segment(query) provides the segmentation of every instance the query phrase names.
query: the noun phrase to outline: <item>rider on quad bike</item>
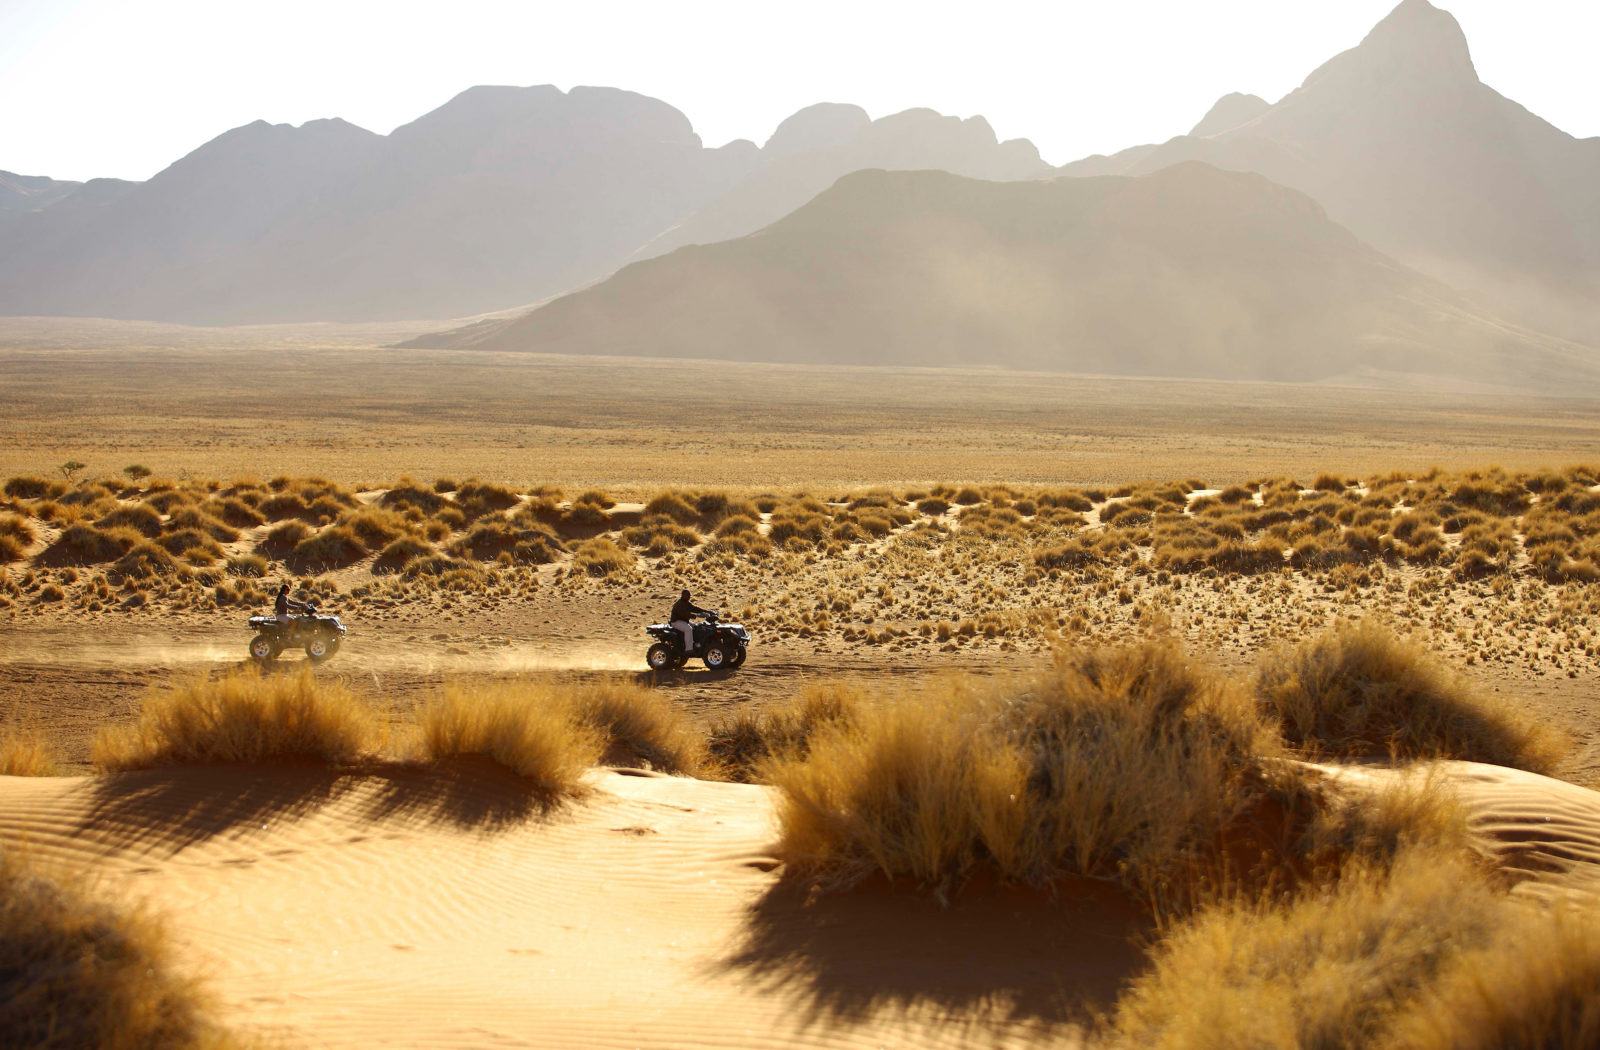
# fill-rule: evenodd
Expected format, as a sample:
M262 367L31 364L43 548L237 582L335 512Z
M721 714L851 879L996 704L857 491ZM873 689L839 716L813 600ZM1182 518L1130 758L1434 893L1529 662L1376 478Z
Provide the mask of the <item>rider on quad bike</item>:
M711 616L711 610L703 609L692 604L689 591L686 587L681 592L680 596L672 607L669 619L670 625L681 632L684 638L683 649L686 653L695 649L691 616Z
M275 615L278 623L289 624L294 620L294 613L308 614L314 612L313 608L307 603L292 599L289 595L290 588L288 582L283 582L277 593L275 604Z

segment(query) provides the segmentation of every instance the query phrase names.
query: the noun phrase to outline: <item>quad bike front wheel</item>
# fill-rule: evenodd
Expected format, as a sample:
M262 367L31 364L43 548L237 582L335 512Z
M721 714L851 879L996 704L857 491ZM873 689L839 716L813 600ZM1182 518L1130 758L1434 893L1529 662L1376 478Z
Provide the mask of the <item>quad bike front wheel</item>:
M319 662L331 656L336 647L326 636L317 636L308 641L305 646L305 652L310 660Z
M647 663L653 671L663 671L672 669L679 665L676 655L670 647L662 642L651 646L647 652Z
M728 657L726 666L730 669L735 669L741 666L745 661L747 654L747 649L743 646L737 646L731 652Z
M706 667L712 670L719 670L728 666L729 650L720 644L713 644L705 648L703 655L703 660Z
M252 658L262 662L271 660L276 657L278 650L272 639L264 635L256 635L249 644L249 653Z

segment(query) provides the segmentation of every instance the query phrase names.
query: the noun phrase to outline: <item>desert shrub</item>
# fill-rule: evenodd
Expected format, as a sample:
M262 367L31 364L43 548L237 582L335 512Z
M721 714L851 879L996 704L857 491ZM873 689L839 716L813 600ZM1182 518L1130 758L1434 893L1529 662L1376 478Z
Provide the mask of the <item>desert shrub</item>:
M142 504L162 514L171 514L174 510L193 504L193 498L189 493L170 488L153 489L146 493Z
M1036 503L1040 507L1069 510L1083 513L1093 509L1094 503L1086 493L1073 489L1043 492L1037 496Z
M115 501L115 492L104 485L94 482L85 482L57 499L61 504L72 506L87 506Z
M406 484L400 485L387 491L380 497L378 502L381 507L400 511L413 507L428 515L432 515L450 504L439 493L453 490L455 486L451 483L451 489L439 489L437 482L433 491Z
M760 511L753 503L732 498L724 493L702 493L693 500L699 523L708 528L714 526L729 516L741 515L754 519L759 519Z
M147 540L140 540L111 565L112 570L125 576L136 579L145 579L155 576L176 573L178 565L172 553L160 545Z
M1378 865L1354 866L1331 887L1312 887L1281 904L1276 898L1238 899L1216 906L1169 930L1153 948L1151 968L1120 997L1115 1015L1116 1045L1224 1050L1240 1045L1240 1019L1249 1018L1248 1044L1263 1050L1379 1046L1395 1021L1461 952L1488 944L1507 907L1466 860L1449 852L1418 851L1388 868Z
M325 528L321 531L302 540L294 546L291 557L299 562L319 566L337 566L346 565L366 556L368 549L349 526L336 525Z
M373 508L364 508L348 515L341 521L341 525L350 529L366 548L373 549L380 548L389 543L406 531L404 521L391 512Z
M65 494L68 487L61 482L36 476L16 476L8 479L4 485L3 492L6 497L13 499L54 499Z
M290 520L278 524L269 529L257 544L257 549L265 552L270 555L280 557L287 554L312 535L312 531L308 525L298 520Z
M1444 757L1504 765L1545 773L1552 771L1565 751L1560 737L1529 714L1494 697L1447 668L1414 639L1403 638L1370 621L1340 625L1293 648L1280 648L1265 656L1258 670L1254 691L1266 711L1280 722L1285 741L1313 755L1394 757L1404 759Z
M771 514L768 536L774 544L784 545L796 540L801 546L814 546L824 543L829 539L830 527L829 519L824 509L813 501L793 501L782 505Z
M1591 911L1564 904L1545 910L1508 903L1502 908L1506 915L1490 944L1472 944L1450 961L1439 976L1397 1020L1383 1041L1384 1050L1571 1050L1600 1046L1600 930Z
M466 536L450 546L455 555L470 555L481 560L497 558L504 552L514 560L528 564L548 564L567 548L546 524L522 518L522 524L515 524L502 516L495 515L478 520Z
M168 531L179 530L196 530L217 541L228 543L236 541L239 536L238 530L207 513L198 507L183 507L172 513L165 527Z
M578 570L592 576L605 576L629 570L634 564L633 555L607 538L599 537L576 544L573 548L574 558L573 565Z
M59 765L54 750L45 734L36 727L11 725L0 728L0 776L54 776Z
M613 508L617 504L608 494L599 490L588 490L573 499L572 504L586 504L596 506L606 510Z
M138 534L126 529L103 530L89 525L76 524L66 527L57 539L42 553L40 561L45 564L58 565L70 564L77 565L99 563L119 558L142 540Z
M256 509L266 520L275 521L292 518L300 518L309 516L309 507L305 500L297 493L287 492L279 492L262 500Z
M937 497L928 497L919 501L916 505L918 511L923 514L931 516L940 516L947 512L951 505L948 501Z
M210 1019L206 1002L193 982L175 975L172 964L174 954L163 930L149 914L136 908L119 908L91 896L88 880L27 864L15 848L0 852L0 1037L9 1048L210 1048L218 1050L232 1044Z
M641 524L623 531L623 540L633 546L640 547L647 556L658 557L679 549L688 549L701 543L701 536L691 528L678 525L670 517L663 515L654 515L643 520Z
M95 524L102 529L124 528L133 530L147 537L154 537L162 531L162 517L156 510L145 504L128 504L118 506L97 520Z
M246 501L235 496L208 501L204 508L208 514L238 528L248 528L263 524L266 519L262 514Z
M519 683L503 683L469 690L453 685L417 711L418 749L423 760L435 763L459 756L476 755L487 757L526 779L537 790L552 799L579 793L583 772L599 760L604 746L604 736L595 728L577 723L569 704L548 686Z
M983 493L970 485L959 489L955 494L952 500L953 503L964 506L971 506L983 502L984 498Z
M725 518L718 526L715 531L715 535L720 538L742 533L756 533L760 527L758 521L748 516L740 514Z
M458 487L458 483L453 479L446 477L439 477L433 482L432 491L438 494L450 493L456 491Z
M375 573L393 573L398 572L413 559L432 557L436 552L430 544L411 536L402 536L385 546L375 560L372 570Z
M36 534L31 525L22 517L15 515L0 516L0 564L22 560L28 547L36 541Z
M470 479L461 484L456 493L456 505L467 518L476 518L492 512L503 510L516 506L520 501L518 494L507 487Z
M245 554L227 558L227 569L230 574L238 577L257 578L265 576L269 564L267 559L255 554Z
M483 570L476 562L451 557L439 554L416 556L406 562L401 573L407 578L430 577L443 579L447 577L466 578L481 580L483 576Z
M1035 564L1045 569L1058 569L1077 568L1103 560L1104 554L1094 542L1078 538L1070 538L1062 543L1036 549L1033 556Z
M698 522L700 515L693 503L683 493L668 491L659 494L646 503L642 511L646 518L656 515L662 515L667 517L681 525L691 525Z
M776 756L764 768L779 790L780 852L794 872L845 885L875 871L947 892L980 864L1005 879L1041 885L1069 875L1117 880L1142 900L1175 900L1188 893L1230 824L1252 804L1257 763L1277 749L1275 737L1248 698L1219 676L1191 664L1168 642L1153 642L1127 649L1061 657L1052 673L987 695L962 689L863 711L851 725L827 727L812 737L807 757Z
M335 766L351 763L369 754L382 737L376 719L363 702L339 682L315 677L308 669L297 674L264 676L252 669L213 680L197 677L152 695L144 704L137 726L104 730L93 744L95 766L105 772L183 765L271 762L301 762Z
M859 692L841 685L830 684L809 687L795 701L754 712L744 709L714 725L708 734L706 746L711 767L720 777L739 782L757 782L763 778L763 765L775 755L803 760L809 752L809 743L814 734L826 727L852 724L865 703Z
M201 550L213 559L223 558L224 553L220 545L207 534L193 529L182 529L177 531L166 533L158 537L155 542L162 548L173 555L183 555L190 550Z
M694 775L704 763L704 741L682 712L663 695L636 683L621 681L604 681L579 687L569 695L576 722L597 732L604 741L604 763L612 765L642 765L665 773Z

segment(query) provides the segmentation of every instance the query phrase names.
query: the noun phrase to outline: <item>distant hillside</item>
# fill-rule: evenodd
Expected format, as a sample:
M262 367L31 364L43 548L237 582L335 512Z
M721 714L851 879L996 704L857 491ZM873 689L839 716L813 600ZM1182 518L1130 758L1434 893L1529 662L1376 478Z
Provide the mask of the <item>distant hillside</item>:
M1486 295L1499 308L1600 344L1600 139L1576 140L1480 82L1456 19L1423 0L1405 0L1356 47L1331 59L1276 105L1230 95L1188 136L1070 164L1061 170L1073 175L1142 174L1188 159L1260 174L1314 196L1334 219L1380 249L1435 276Z
M81 187L81 183L55 180L47 177L20 175L0 170L0 220L9 215L45 207Z
M220 135L143 184L99 180L83 185L0 176L0 314L90 316L218 324L388 320L472 315L534 302L608 275L656 235L723 201L685 229L730 228L741 234L782 216L856 166L942 166L997 177L1048 172L1031 144L998 142L981 118L961 122L922 109L871 123L856 106L815 106L786 121L763 150L746 140L707 150L681 112L655 99L610 88L545 88L473 87L438 109L384 137L335 119L295 127L257 122ZM749 179L751 192L730 199L729 191Z
M1479 314L1449 290L1357 240L1304 195L1257 177L1190 162L1142 178L1110 177L995 183L930 172L857 172L778 223L740 240L689 248L630 266L608 280L512 320L482 324L407 344L418 346L813 363L968 366L1146 375L1303 380L1395 373L1546 388L1597 383L1591 353L1510 328ZM688 379L714 387L715 366L701 364Z

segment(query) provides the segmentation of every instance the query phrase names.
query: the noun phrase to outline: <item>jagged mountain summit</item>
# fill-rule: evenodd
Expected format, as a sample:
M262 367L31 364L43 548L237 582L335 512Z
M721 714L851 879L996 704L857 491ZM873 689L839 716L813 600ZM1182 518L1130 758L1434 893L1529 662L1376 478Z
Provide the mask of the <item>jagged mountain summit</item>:
M999 179L1049 173L1029 142L999 143L981 117L963 121L920 109L873 122L854 106L813 106L784 122L763 149L746 140L706 149L683 114L663 102L616 88L477 87L384 137L335 119L295 126L254 123L222 134L144 183L97 182L44 195L46 184L0 184L0 313L86 315L210 324L455 317L504 309L537 301L606 276L664 231L708 230L717 239L749 231L784 215L857 166L942 167Z
M10 219L0 230L9 249L0 260L0 311L221 323L457 316L525 303L605 274L654 233L720 195L750 168L760 152L749 141L706 150L682 113L656 100L612 88L479 87L384 137L335 119L295 127L257 122L222 134L144 183L125 184L93 208L74 208L76 194Z
M479 324L409 345L545 352L842 364L987 367L1073 372L1308 381L1400 374L1547 389L1596 384L1600 371L1581 348L1502 325L1441 284L1383 255L1332 222L1311 198L1257 176L1187 162L1141 177L1110 176L999 183L934 172L865 171L852 174L786 218L746 238L684 249L627 267L609 279L515 319Z
M1261 175L1314 196L1333 218L1378 248L1441 279L1488 297L1497 308L1600 344L1600 192L1600 139L1576 140L1480 82L1464 35L1455 18L1424 0L1404 0L1356 47L1335 56L1274 106L1229 95L1189 135L1071 164L1061 170L1074 175L1139 174L1190 159Z

